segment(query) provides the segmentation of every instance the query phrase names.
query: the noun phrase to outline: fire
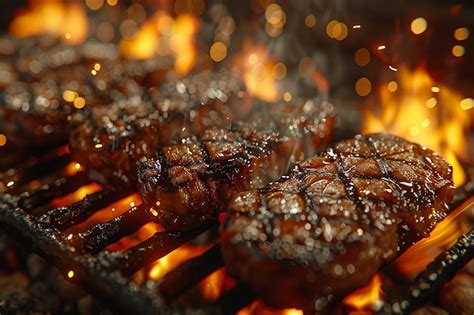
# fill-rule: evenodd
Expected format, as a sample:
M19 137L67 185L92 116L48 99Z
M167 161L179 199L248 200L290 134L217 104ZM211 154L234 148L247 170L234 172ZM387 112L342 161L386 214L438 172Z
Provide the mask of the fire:
M405 67L399 67L399 82L391 81L388 86L384 85L380 87L380 107L366 106L364 113L364 125L362 129L363 133L376 132L387 132L395 134L424 145L440 154L454 167L454 181L457 186L461 185L466 179L458 157L464 157L466 144L464 134L471 121L472 114L467 112L460 106L463 99L461 95L449 87L436 83L425 70L420 68L412 72Z
M378 304L382 300L383 296L382 286L382 282L380 274L375 274L369 282L365 286L354 291L343 299L343 304L349 307L358 311L367 310L374 310L378 308ZM356 314L360 314L359 312Z
M200 27L199 20L193 15L187 14L179 15L176 19L172 19L166 12L158 11L140 27L140 28L130 39L121 39L120 46L123 55L128 58L141 59L149 58L157 54L164 56L173 55L175 58L175 69L179 75L185 75L191 70L195 63L197 56L197 52L194 41L196 34Z
M270 102L277 101L281 96L274 74L275 74L273 70L277 64L273 58L269 54L266 47L263 45L253 47L248 44L246 44L242 52L235 58L236 65L242 74L242 78L247 89L249 95Z
M213 273L207 277L200 283L200 287L202 294L205 299L209 301L213 301L217 299L220 295L222 291L224 284L225 276L225 272L223 268L221 268Z
M405 275L409 277L415 276L426 267L429 263L433 261L440 252L447 249L454 244L458 237L469 230L469 226L463 226L463 214L469 212L474 213L474 197L468 201L466 206L459 207L445 219L437 225L429 237L420 241L410 248L401 256L395 262L398 269Z
M285 309L281 310L273 309L267 306L260 300L256 300L256 301L241 310L236 314L241 315L251 315L255 314L264 315L303 315L303 311L302 310L294 309Z
M85 170L85 167L78 163L74 161L71 161L66 167L66 168L65 172L67 176L72 176L76 174Z
M186 244L173 251L167 255L156 261L152 264L148 272L148 277L153 280L157 280L176 267L183 262L192 258L200 255L204 253L210 246L194 246Z
M51 206L54 207L59 207L66 206L70 204L81 200L89 194L91 194L98 191L102 189L102 186L96 183L91 183L81 187L75 191L67 195L56 198L51 202Z
M118 201L111 204L107 207L103 209L97 211L90 217L85 221L68 229L65 233L70 233L75 234L86 230L96 224L104 222L109 221L127 211L131 207L135 205L139 205L141 202L141 197L137 194L132 194ZM86 193L89 194L95 191L90 190ZM96 191L101 189L100 185ZM81 188L73 194L78 193ZM86 196L84 195L79 200Z
M83 42L88 35L89 29L89 25L85 10L81 3L73 1L69 2L53 1L31 0L28 9L20 12L10 24L10 33L14 36L22 38L27 37L44 34L50 34L58 36L65 42L72 44L78 44Z
M122 252L127 250L137 245L147 239L151 237L156 233L161 231L164 229L160 225L153 222L149 222L143 226L136 232L128 236L123 238L117 242L105 248L109 251L117 251Z

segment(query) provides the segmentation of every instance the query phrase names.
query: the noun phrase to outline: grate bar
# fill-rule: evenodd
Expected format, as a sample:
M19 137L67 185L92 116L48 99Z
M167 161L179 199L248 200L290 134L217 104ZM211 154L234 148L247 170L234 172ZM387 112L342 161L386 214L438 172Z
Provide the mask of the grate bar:
M49 222L59 229L62 230L66 229L76 224L83 222L98 210L106 207L110 204L123 198L133 193L133 189L126 187L121 187L111 188L109 187L86 196L85 198L68 206L56 208L49 211L41 218L42 221Z
M27 192L20 195L20 199L18 202L18 206L22 208L28 212L39 206L43 205L51 201L55 198L70 193L74 192L82 186L90 183L90 180L85 172L80 172L70 177L62 177L56 180L50 185L44 185L38 189L31 192Z
M203 233L217 223L214 222L208 222L193 230L181 232L176 232L164 231L155 233L152 237L125 252L118 260L120 270L126 275L130 275L153 262L161 258L185 243Z
M200 256L188 260L169 272L160 279L158 285L158 292L167 299L172 299L183 293L188 289L198 284L204 278L223 266L223 261L220 253L220 249L219 245L215 245Z
M403 294L387 302L378 314L407 314L412 310L422 305L428 298L441 289L444 284L454 277L458 270L464 266L468 261L474 258L474 228L471 231L461 236L457 241L453 247L437 256L435 260L427 266L426 270L422 272L408 288L403 290Z
M143 204L137 207L133 207L123 214L107 222L95 225L85 232L80 234L79 236L82 241L82 247L84 247L87 252L96 253L98 252L107 246L114 243L122 238L135 232L146 223L152 221L146 210L146 206Z
M76 276L71 281L85 287L93 294L108 302L116 308L126 313L149 314L165 314L170 313L161 298L143 290L131 283L124 285L129 282L117 273L111 274L107 272L101 271L102 267L96 258L88 256L80 256L72 246L66 244L58 230L45 223L38 222L31 216L21 209L15 207L13 202L9 203L0 200L0 220L6 223L16 231L15 235L20 236L32 246L33 251L43 257L66 274L68 270L73 270Z
M49 174L57 171L65 167L70 161L70 154L65 154L61 155L54 155L43 159L39 161L35 164L27 163L20 167L15 169L11 175L7 172L0 174L0 181L6 182L13 181L15 184L13 188L9 189L9 193L17 193L21 190L23 185L27 184L29 180L30 181L45 176Z
M229 291L225 293L208 309L208 314L234 314L255 300L256 296L254 292L250 288L243 284L239 284Z

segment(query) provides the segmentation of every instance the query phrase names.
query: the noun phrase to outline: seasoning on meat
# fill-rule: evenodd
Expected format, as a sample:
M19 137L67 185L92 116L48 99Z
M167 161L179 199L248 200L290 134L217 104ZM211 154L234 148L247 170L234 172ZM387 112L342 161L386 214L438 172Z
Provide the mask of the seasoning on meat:
M202 133L184 139L179 143L159 148L158 158L147 161L139 166L139 186L142 196L159 222L169 230L185 230L195 227L204 221L214 219L219 211L224 209L234 194L251 188L260 187L282 175L288 166L304 158L305 152L320 148L326 144L332 131L334 122L334 108L326 102L320 103L307 101L297 115L280 112L272 116L274 120L270 122L268 117L248 123L236 123L229 127L207 129ZM292 106L280 107L286 110Z
M340 142L325 152L298 164L286 175L262 189L249 191L236 195L228 207L229 213L221 235L221 247L226 266L231 273L252 287L267 304L279 307L299 307L311 312L320 312L329 303L367 282L376 271L418 240L428 235L437 223L444 218L448 209L447 205L454 195L451 167L439 156L428 149L395 136L374 134Z

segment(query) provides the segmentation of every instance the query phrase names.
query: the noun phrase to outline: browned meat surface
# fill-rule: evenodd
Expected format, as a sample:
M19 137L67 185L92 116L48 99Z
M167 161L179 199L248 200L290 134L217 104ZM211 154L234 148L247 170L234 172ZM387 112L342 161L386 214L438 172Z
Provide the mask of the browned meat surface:
M96 171L104 180L114 180L118 179L125 182L133 182L136 178L136 171L138 162L155 157L157 146L170 144L174 138L181 138L192 133L199 133L209 126L221 126L228 125L238 111L238 107L242 102L237 94L240 87L233 75L223 72L212 73L206 72L172 83L168 83L160 91L153 91L149 94L139 89L126 98L120 98L109 106L93 110L88 120L71 133L70 144L74 159ZM226 80L227 76L232 79Z
M9 55L0 53L0 70L2 63L15 65L5 70L13 72L5 77L17 78L16 82L8 84L0 93L0 129L19 150L28 150L47 145L56 145L67 141L72 126L71 119L75 125L85 120L92 108L116 102L123 102L128 98L143 94L143 85L160 83L163 79L164 69L171 64L166 58L152 58L146 61L119 60L115 46L90 42L76 47L64 45L49 37L41 37L22 41L15 41L15 45L9 49Z
M311 312L322 312L327 304L367 282L380 267L391 260L413 243L429 234L434 227L446 214L448 205L454 194L451 167L439 156L430 150L395 136L374 134L340 142L324 152L297 165L285 176L261 189L244 192L235 196L229 206L229 212L221 234L221 248L226 266L230 273L249 285L270 305L278 307L299 307Z
M279 117L275 122L261 121L250 123L236 123L229 127L206 129L203 133L184 139L179 143L159 148L158 158L147 161L139 166L139 186L144 200L151 207L150 211L162 225L171 230L185 230L195 227L204 221L215 218L219 210L223 210L228 202L236 193L255 187L262 187L265 183L282 175L288 165L302 159L308 142L318 148L326 143L333 129L334 117L333 108L330 104L307 102L306 107L307 112L298 116Z

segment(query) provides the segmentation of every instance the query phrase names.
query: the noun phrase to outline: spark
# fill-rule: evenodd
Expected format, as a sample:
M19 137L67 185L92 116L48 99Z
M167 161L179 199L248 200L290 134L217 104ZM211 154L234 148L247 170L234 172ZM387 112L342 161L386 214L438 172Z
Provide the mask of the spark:
M67 273L68 278L72 279L73 278L75 273L73 272L75 271L72 270L68 271L68 275Z
M398 71L398 69L390 65L389 64L389 69L396 72Z
M157 215L158 217L158 213L154 208L150 208L150 213L151 211L152 215L156 217Z
M73 234L69 234L67 237L67 240L71 240L73 238Z
M100 144L96 144L94 147L97 149L99 149L103 147L103 145L99 143Z
M377 49L379 50L383 50L387 47L384 45L380 45L380 47L379 45Z
M11 182L8 182L6 186L8 187L12 187L14 185L14 181L9 181Z
M355 29L361 29L361 25L359 24L355 24L357 25L353 25L352 28Z
M136 205L134 201L131 201L130 203L130 207L135 207L135 205Z
M439 93L440 92L440 88L436 86L433 86L431 89L432 92L435 93Z

